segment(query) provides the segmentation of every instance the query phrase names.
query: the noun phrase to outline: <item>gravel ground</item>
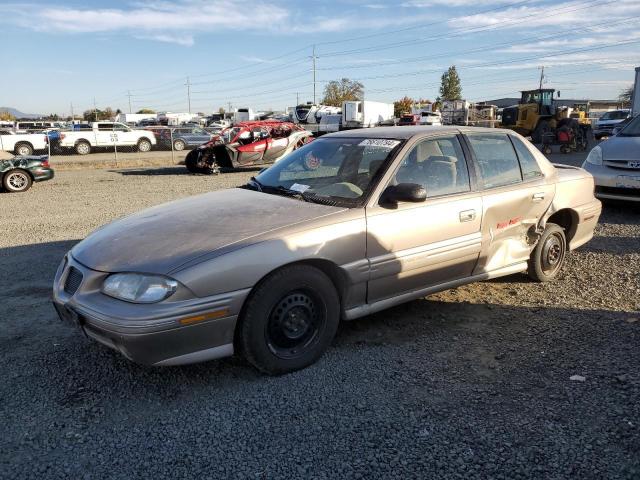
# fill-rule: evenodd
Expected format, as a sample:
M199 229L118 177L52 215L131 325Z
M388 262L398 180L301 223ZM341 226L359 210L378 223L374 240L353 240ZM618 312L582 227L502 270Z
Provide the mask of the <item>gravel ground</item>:
M307 370L276 378L263 377L238 358L179 368L152 369L134 365L107 349L92 343L58 320L48 300L53 273L64 252L93 229L117 217L163 201L244 182L251 173L235 173L212 177L186 175L182 166L158 169L67 171L21 195L0 194L0 357L3 366L0 372L0 478L8 478L392 478L640 478L640 283L640 214L627 206L606 206L593 241L571 255L562 276L554 284L540 285L518 275L455 289L344 324L325 358ZM562 162L579 163L579 159L560 156ZM584 376L584 381L570 381L572 375Z

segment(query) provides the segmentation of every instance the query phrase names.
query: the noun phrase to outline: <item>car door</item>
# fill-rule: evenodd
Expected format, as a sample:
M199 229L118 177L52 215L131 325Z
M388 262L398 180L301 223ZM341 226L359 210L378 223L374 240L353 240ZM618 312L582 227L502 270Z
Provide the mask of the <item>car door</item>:
M191 132L192 137L189 144L193 146L198 146L208 142L211 138L211 135L203 129L198 127L194 127Z
M136 133L132 131L132 129L126 125L121 123L113 123L113 133L115 133L117 137L111 139L116 141L118 146L122 146L126 145L129 146L137 144L138 137Z
M532 235L540 219L548 209L553 199L556 185L545 178L528 146L524 144L520 138L503 133L467 133L465 137L470 147L477 170L477 175L483 190L482 197L483 213L482 234L483 246L480 259L473 274L484 273L526 261L530 256Z
M418 183L426 189L427 199L422 203L399 203L395 205L385 205L382 198L367 207L367 256L370 263L370 278L368 286L368 303L470 276L477 262L481 249L481 229L482 201L480 192L476 191L472 173L469 169L460 138L454 134L420 139L398 163L389 185L404 183Z
M250 134L246 140L246 144L242 145L237 148L238 152L238 163L241 165L249 165L262 163L263 156L267 148L268 134L262 127L256 127L251 130Z
M114 123L98 123L97 131L94 131L95 137L96 146L103 147L111 146L114 144L114 140L117 140L118 136L117 132L114 131Z

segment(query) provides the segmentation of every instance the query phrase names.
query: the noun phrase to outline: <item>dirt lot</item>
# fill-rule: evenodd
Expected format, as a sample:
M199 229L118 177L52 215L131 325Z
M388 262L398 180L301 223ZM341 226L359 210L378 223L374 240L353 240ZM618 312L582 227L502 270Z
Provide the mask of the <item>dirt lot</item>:
M184 167L60 171L55 179L20 195L0 194L0 407L0 478L472 478L640 478L640 213L627 206L606 206L594 240L571 255L562 276L554 284L537 284L520 275L458 288L342 325L329 353L315 366L277 379L262 376L236 357L183 368L154 369L137 366L86 339L57 319L48 300L54 271L65 252L96 227L125 214L175 198L243 183L252 173L235 173L212 177L187 175ZM561 157L561 161L580 164L581 157ZM585 381L570 381L572 375L585 376Z

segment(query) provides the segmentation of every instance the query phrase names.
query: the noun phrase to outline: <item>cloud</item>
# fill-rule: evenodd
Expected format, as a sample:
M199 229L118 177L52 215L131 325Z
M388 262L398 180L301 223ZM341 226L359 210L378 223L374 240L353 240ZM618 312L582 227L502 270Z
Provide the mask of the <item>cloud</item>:
M524 6L507 9L484 14L478 14L450 20L447 24L452 28L458 29L463 28L491 27L492 31L505 29L520 28L525 25L530 32L532 27L551 27L576 25L576 33L585 28L588 29L590 24L606 19L613 21L628 18L640 14L640 3L636 0L618 0L614 2L597 4L574 1L561 4L548 4L533 6Z
M189 47L194 45L194 37L187 34L181 35L157 34L155 35L137 35L134 37L143 40L149 40L175 44Z
M128 8L75 8L58 5L43 6L34 4L10 4L0 5L0 22L9 22L38 31L73 34L90 33L126 32L137 38L148 39L188 46L194 44L193 33L208 32L215 30L245 30L250 25L263 25L267 28L287 20L290 14L285 8L259 0L180 0L172 2L151 0L130 3Z
M408 0L410 1L405 1L400 4L401 7L410 8L427 8L437 6L459 7L466 6L485 6L507 4L511 2L508 0Z

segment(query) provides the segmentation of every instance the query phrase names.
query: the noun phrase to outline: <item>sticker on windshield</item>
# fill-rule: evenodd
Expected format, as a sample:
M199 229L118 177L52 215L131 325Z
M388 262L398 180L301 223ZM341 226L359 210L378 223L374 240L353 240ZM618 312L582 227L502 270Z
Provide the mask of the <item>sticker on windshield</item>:
M357 145L360 146L373 146L386 147L391 149L395 147L402 142L398 140L384 139L365 139Z
M295 184L291 185L290 190L293 190L298 192L303 193L310 188L310 187L311 186L302 184L294 183Z

